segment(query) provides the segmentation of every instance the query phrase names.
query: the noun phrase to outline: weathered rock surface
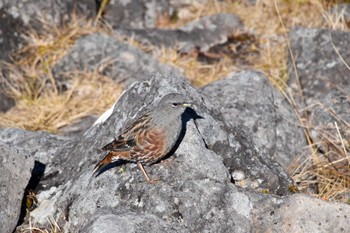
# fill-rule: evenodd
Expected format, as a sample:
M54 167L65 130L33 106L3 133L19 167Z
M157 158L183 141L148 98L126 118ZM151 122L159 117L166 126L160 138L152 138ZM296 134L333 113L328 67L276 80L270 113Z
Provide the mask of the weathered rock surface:
M78 0L74 1L64 0L59 1L53 0L43 0L45 1L29 0L24 1L22 0L0 0L0 9L4 8L3 9L14 18L22 21L24 25L40 29L42 26L39 21L43 21L48 25L57 25L68 22L69 19L71 19L71 14L74 12L79 15L83 15L87 17L93 17L96 13L96 4L94 0Z
M350 86L341 86L340 86L331 91L327 93L313 106L309 110L310 116L310 120L311 124L323 130L329 130L335 127L336 122L341 132L345 134L346 138L350 138L349 126L350 118L350 101L349 96L350 90Z
M26 154L21 152L18 148L13 145L9 146L0 141L0 202L0 232L12 232L15 228L19 219L22 201L24 195L25 189L31 176L31 170L34 166L34 161L31 157Z
M94 123L98 118L98 116L94 115L93 116L89 116L79 119L71 124L68 125L60 128L57 133L60 135L66 136L72 138L80 138Z
M23 35L31 29L35 29L37 32L41 32L43 28L48 25L52 26L55 25L57 26L61 24L69 22L74 11L78 15L90 18L96 15L96 4L94 0L77 0L73 1L67 0L60 1L52 0L45 0L41 1L35 0L0 0L0 56L0 60L10 61L10 53L20 48L24 44Z
M11 147L15 147L19 151L24 154L29 156L33 159L45 165L45 178L41 182L40 186L45 186L44 180L47 179L56 174L62 172L62 169L57 165L61 163L60 160L60 153L64 150L69 150L72 141L66 137L55 135L50 134L46 132L34 132L11 128L4 128L0 130L0 142L6 144Z
M56 217L61 225L65 225L66 230L73 231L94 226L94 222L85 223L85 219L95 219L100 222L100 211L105 211L104 215L109 216L117 211L119 217L128 216L131 212L145 215L150 217L156 216L163 221L173 223L182 222L181 229L198 231L215 227L222 230L231 229L234 225L238 231L242 231L246 227L237 225L238 221L248 223L249 202L244 194L236 193L237 189L230 182L230 174L224 163L220 153L215 148L220 144L222 148L226 148L225 155L227 161L231 155L232 164L241 158L234 158L235 151L254 150L253 146L246 142L247 146L242 144L246 139L235 140L239 132L228 134L226 126L221 120L219 115L213 118L208 108L211 104L203 101L201 95L179 76L175 75L157 75L153 80L134 84L120 99L115 107L112 115L104 121L96 124L86 132L78 142L67 151L60 151L56 164L62 168L62 172L51 178L52 185L46 184L47 190L40 193L38 197L43 204L32 212L32 216L35 222L44 223L48 215ZM159 100L160 96L170 92L178 92L189 95L196 104L196 112L204 118L188 121L186 134L175 155L168 163L160 163L147 168L150 176L160 178L159 184L153 186L144 181L143 174L135 167L130 164L124 165L127 171L121 174L116 167L107 171L96 178L91 177L91 170L94 164L103 156L98 149L108 142L127 125L143 112L146 106L153 105ZM246 158L247 161L258 157L265 168L259 168L275 175L275 179L267 180L260 175L261 185L258 181L258 188L264 187L274 192L286 193L288 182L287 176L279 178L279 173L273 174L276 170L270 166L276 166L263 161L259 157L257 152L246 152L251 153L256 157ZM200 217L208 212L214 212L206 216L207 220L199 221ZM246 176L253 181L254 174L250 174L248 169ZM229 222L226 216L235 216ZM257 163L251 162L249 166L255 167ZM234 199L238 201L239 205L232 203ZM245 210L238 209L243 205Z
M199 204L200 199L206 198L210 204L211 199L216 199L217 193L225 187L221 184L215 185L219 182L230 183L230 175L222 162L222 158L210 149L206 149L200 130L208 130L209 126L211 133L216 132L217 140L227 140L227 136L220 126L208 113L198 93L183 80L176 76L164 77L158 76L154 81L135 84L128 92L122 96L110 117L104 121L92 127L73 148L65 153L61 153L61 166L64 171L53 178L56 184L62 184L39 194L38 199L48 196L52 196L46 200L40 200L45 204L32 211L32 217L39 223L45 221L48 215L57 217L60 224L65 225L66 231L76 231L85 227L94 229L94 222L85 222L85 219L95 219L100 222L100 211L108 211L103 214L109 216L118 210L118 216L124 218L132 213L144 214L147 218L156 217L169 227L168 222L176 223L184 218L186 219L189 229L200 229L200 225L194 225L203 210L210 207L205 206L193 208L186 208L193 206L193 200ZM121 174L115 169L107 171L95 179L91 177L91 170L94 164L102 156L98 149L113 138L125 123L130 123L140 112L144 112L144 108L150 104L154 105L153 96L158 101L163 94L176 91L189 94L198 104L199 109L203 108L203 116L207 119L197 128L193 121L188 122L186 135L177 152L178 157L166 164L161 163L148 168L150 175L161 179L159 185L153 186L144 181L142 173L128 163L126 172ZM224 224L226 213L230 215L234 213L234 209L229 209L219 215L221 220L215 224ZM177 214L176 204L184 213ZM84 207L82 212L82 206L88 203L92 203ZM219 187L207 189L213 185ZM130 103L134 104L130 110ZM179 202L186 202L184 206ZM190 195L192 198L184 198ZM209 205L215 206L215 202ZM237 219L245 218L237 216ZM194 136L189 138L188 134ZM210 225L205 224L208 229ZM137 217L136 222L140 221ZM184 225L180 228L185 229Z
M344 233L348 231L350 206L342 203L332 203L324 201L301 194L297 194L282 198L260 198L258 201L254 196L254 201L257 201L257 208L253 208L252 214L253 218L253 228L252 232L301 232L305 233L312 232L322 233L335 232Z
M15 104L15 103L14 99L11 98L4 94L0 92L0 112L5 112L12 108Z
M324 29L293 28L290 33L290 38L291 48L295 57L297 70L302 90L306 98L305 100L307 105L313 102L313 100L317 100L337 87L350 87L349 70L342 60L342 57L346 62L350 55L350 41L348 40L350 33L341 31L335 31ZM290 58L289 63L290 80L295 82L295 73ZM338 51L340 55L338 55L336 51ZM334 45L333 48L332 41Z
M146 45L152 45L160 47L164 46L174 48L182 52L186 53L197 49L201 52L206 52L213 46L227 42L234 32L244 28L240 19L236 16L232 14L223 14L217 14L205 17L190 23L176 30L166 29L133 29L125 28L116 30L115 32L132 37Z
M90 71L96 70L102 74L108 76L121 83L127 86L136 81L144 80L148 74L156 71L161 72L166 72L173 71L176 69L169 66L158 63L158 61L151 56L136 48L127 44L118 41L112 37L105 34L92 34L79 39L65 57L54 67L53 72L61 85L69 85L66 81L66 73L79 70Z
M170 6L170 1L163 0L159 1L147 0L135 0L123 1L111 0L106 7L104 14L104 20L108 22L108 24L115 28L123 27L124 28L156 28L158 21L164 14L171 15L176 9Z
M25 29L23 28L23 23L19 20L14 18L9 14L2 8L0 6L0 52L0 60L9 61L10 61L10 53L14 51L15 51L15 49L19 48L23 42L20 32ZM1 1L0 4L1 6Z
M286 170L292 162L294 158L300 155L302 149L306 146L306 142L302 128L298 127L298 120L293 110L290 105L282 95L273 87L268 82L266 77L261 73L249 71L239 73L230 75L225 79L210 84L202 89L203 92L223 115L226 123L234 127L240 127L244 130L246 134L251 136L254 143L258 150L267 155L273 160L281 164Z

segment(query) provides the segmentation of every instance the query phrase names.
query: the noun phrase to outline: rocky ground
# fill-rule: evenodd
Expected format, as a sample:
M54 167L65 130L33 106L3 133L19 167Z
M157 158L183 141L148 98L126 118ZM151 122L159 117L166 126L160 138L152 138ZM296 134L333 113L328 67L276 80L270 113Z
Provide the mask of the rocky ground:
M150 46L173 49L181 53L199 53L213 59L213 49L230 41L233 33L247 29L238 16L225 13L205 17L178 28L159 29L159 16L170 15L186 5L186 1L148 1L132 0L127 3L110 0L102 17L111 28L111 33L97 32L82 35L50 70L59 91L64 92L74 86L70 73L98 71L126 88L113 106L99 117L91 115L61 129L60 135L41 131L32 131L6 127L0 128L0 204L0 232L28 232L34 228L54 232L319 232L347 232L349 227L350 207L347 203L325 201L296 191L296 183L303 183L305 178L292 179L291 167L300 167L292 171L301 173L302 164L309 160L310 144L333 135L341 135L345 138L341 149L346 156L341 158L335 141L318 145L313 152L324 156L335 171L350 179L344 168L349 155L350 117L350 81L344 60L349 62L349 32L326 29L293 28L288 35L293 56L289 58L288 67L290 76L288 86L282 92L270 83L264 73L249 69L232 72L219 80L201 87L193 86L184 72L175 67L161 63L151 54L142 50L139 46ZM181 142L173 155L163 161L146 168L150 176L160 179L155 185L146 182L140 170L132 163L118 163L97 177L92 176L92 168L105 154L100 148L113 139L138 117L156 105L161 97L174 91L190 97L195 106L184 114L187 120ZM33 29L40 33L41 29L38 19L44 19L47 24L58 25L70 22L72 13L94 18L104 1L81 0L77 1L12 1L0 0L0 34L1 48L0 59L11 63L11 52L23 48L25 30ZM0 94L0 111L5 112L15 107L16 101L3 90ZM1 66L2 80L12 79L7 66ZM118 38L131 37L138 42L139 48ZM301 124L300 116L309 118L313 128ZM101 68L101 60L109 62ZM36 196L30 196L30 190L34 190ZM288 93L296 97L292 102ZM321 163L314 166L329 167ZM248 0L246 4L255 4ZM349 190L342 195L349 195Z

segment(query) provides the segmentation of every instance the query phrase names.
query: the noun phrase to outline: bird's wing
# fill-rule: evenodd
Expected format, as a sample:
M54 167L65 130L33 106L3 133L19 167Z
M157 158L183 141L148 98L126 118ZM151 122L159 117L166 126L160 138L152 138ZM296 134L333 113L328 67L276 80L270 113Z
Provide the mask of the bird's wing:
M108 150L118 152L126 151L130 151L130 149L134 147L141 132L141 135L144 130L145 127L146 129L151 119L149 113L147 113L141 117L125 130L123 134L120 135L114 140L100 149L104 150Z
M102 150L107 150L119 152L125 151L129 151L135 144L135 140L133 139L127 139L122 136L124 135L120 135L119 137L103 147L102 146Z
M95 167L93 171L93 172L94 175L98 175L103 169L104 168L109 164L114 162L120 159L130 160L129 159L129 153L131 152L118 152L110 151Z
M136 145L132 148L130 156L136 161L146 164L151 164L158 161L160 159L164 156L165 156L167 151L165 138L165 134L164 130L156 129L151 129L140 135L139 136L136 140Z

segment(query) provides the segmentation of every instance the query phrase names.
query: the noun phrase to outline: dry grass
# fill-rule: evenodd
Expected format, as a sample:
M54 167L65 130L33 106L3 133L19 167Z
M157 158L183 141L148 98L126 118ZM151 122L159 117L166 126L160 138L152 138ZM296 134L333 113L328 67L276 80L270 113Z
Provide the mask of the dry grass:
M41 91L40 96L34 99L25 97L17 99L15 108L0 116L1 120L0 126L7 127L14 127L32 130L44 130L52 132L56 132L60 128L70 124L79 119L89 115L98 114L104 111L113 104L122 91L122 87L114 82L110 78L99 75L97 72L92 73L84 72L82 73L76 73L71 75L73 83L69 90L62 93L49 90L45 90Z
M82 117L100 113L113 104L121 92L123 88L114 82L111 78L105 77L97 71L89 72L72 72L68 75L69 79L65 81L70 83L68 90L62 91L60 86L52 75L51 70L56 63L60 60L79 37L96 32L103 32L108 33L108 29L99 27L91 20L80 19L73 17L70 23L63 27L56 27L44 28L44 33L38 34L31 30L26 36L27 45L13 55L13 64L3 64L4 69L3 72L7 73L7 77L0 77L4 90L12 97L16 100L16 106L9 111L5 113L0 114L0 127L13 127L31 130L43 130L55 132L60 128L73 122Z
M228 57L222 57L219 61L212 64L206 64L198 61L198 54L192 54L182 55L171 49L166 49L164 48L160 50L157 50L158 54L158 58L160 62L170 64L180 69L186 76L193 85L198 86L203 86L212 82L224 78L228 73L239 69L234 65L232 60Z
M59 226L55 219L51 217L47 219L47 222L50 227L48 229L40 227L35 226L35 225L32 220L30 214L28 214L28 223L27 225L23 225L16 229L15 232L16 233L62 233L64 232Z
M298 183L299 190L323 199L326 200L335 200L349 203L350 181L350 144L349 140L344 139L344 136L339 129L339 127L336 122L333 127L330 127L326 130L318 128L317 132L319 136L313 143L309 145L314 151L314 156L308 156L306 159L295 164L292 174L294 181ZM348 139L350 131L347 131L347 135Z

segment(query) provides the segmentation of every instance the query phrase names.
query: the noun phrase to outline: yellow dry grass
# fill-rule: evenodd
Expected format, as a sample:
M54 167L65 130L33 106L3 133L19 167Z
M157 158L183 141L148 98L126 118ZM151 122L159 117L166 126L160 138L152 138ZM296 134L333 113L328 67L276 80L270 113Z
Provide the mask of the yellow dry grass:
M315 196L325 200L335 200L349 203L348 193L350 192L350 155L349 151L350 147L350 140L347 140L344 136L349 137L350 130L340 130L338 124L334 122L334 125L326 130L317 127L317 132L319 135L309 147L314 151L314 156L307 156L307 158L302 161L297 161L292 167L291 174L294 180L298 185L299 190ZM343 128L350 128L348 126ZM349 124L350 122L345 123Z
M30 213L28 213L28 223L27 225L23 225L17 229L16 228L15 233L62 233L64 232L60 227L57 222L53 217L49 217L47 220L48 225L51 226L47 229L42 227L37 227L33 221L30 215Z
M16 101L16 107L5 113L0 116L1 121L0 126L5 127L13 127L31 130L43 130L55 132L62 127L70 124L83 117L98 114L104 111L114 103L122 91L122 87L111 80L110 78L100 75L96 72L92 73L85 72L72 75L72 86L66 92L60 93L50 90L42 91L39 97L34 99L28 98L21 98Z
M212 82L223 78L230 72L234 71L239 70L233 63L232 59L228 57L222 57L219 61L212 64L205 64L199 61L197 55L179 55L175 50L169 49L164 48L160 50L157 49L158 60L163 63L167 63L180 69L194 86L203 86Z
M1 82L5 92L16 100L16 106L6 113L0 113L0 127L13 127L31 130L45 130L51 132L56 132L59 128L72 123L80 118L95 114L99 114L112 105L123 90L122 86L113 81L111 78L102 76L98 71L88 72L72 72L68 75L70 86L68 90L63 92L59 91L59 86L51 73L53 67L66 53L73 45L78 38L85 35L100 32L109 33L109 30L98 25L92 20L77 18L73 15L71 22L63 27L44 27L44 33L38 34L34 31L30 31L26 36L27 45L20 50L13 54L13 64L3 64L4 70L9 78L0 77Z

